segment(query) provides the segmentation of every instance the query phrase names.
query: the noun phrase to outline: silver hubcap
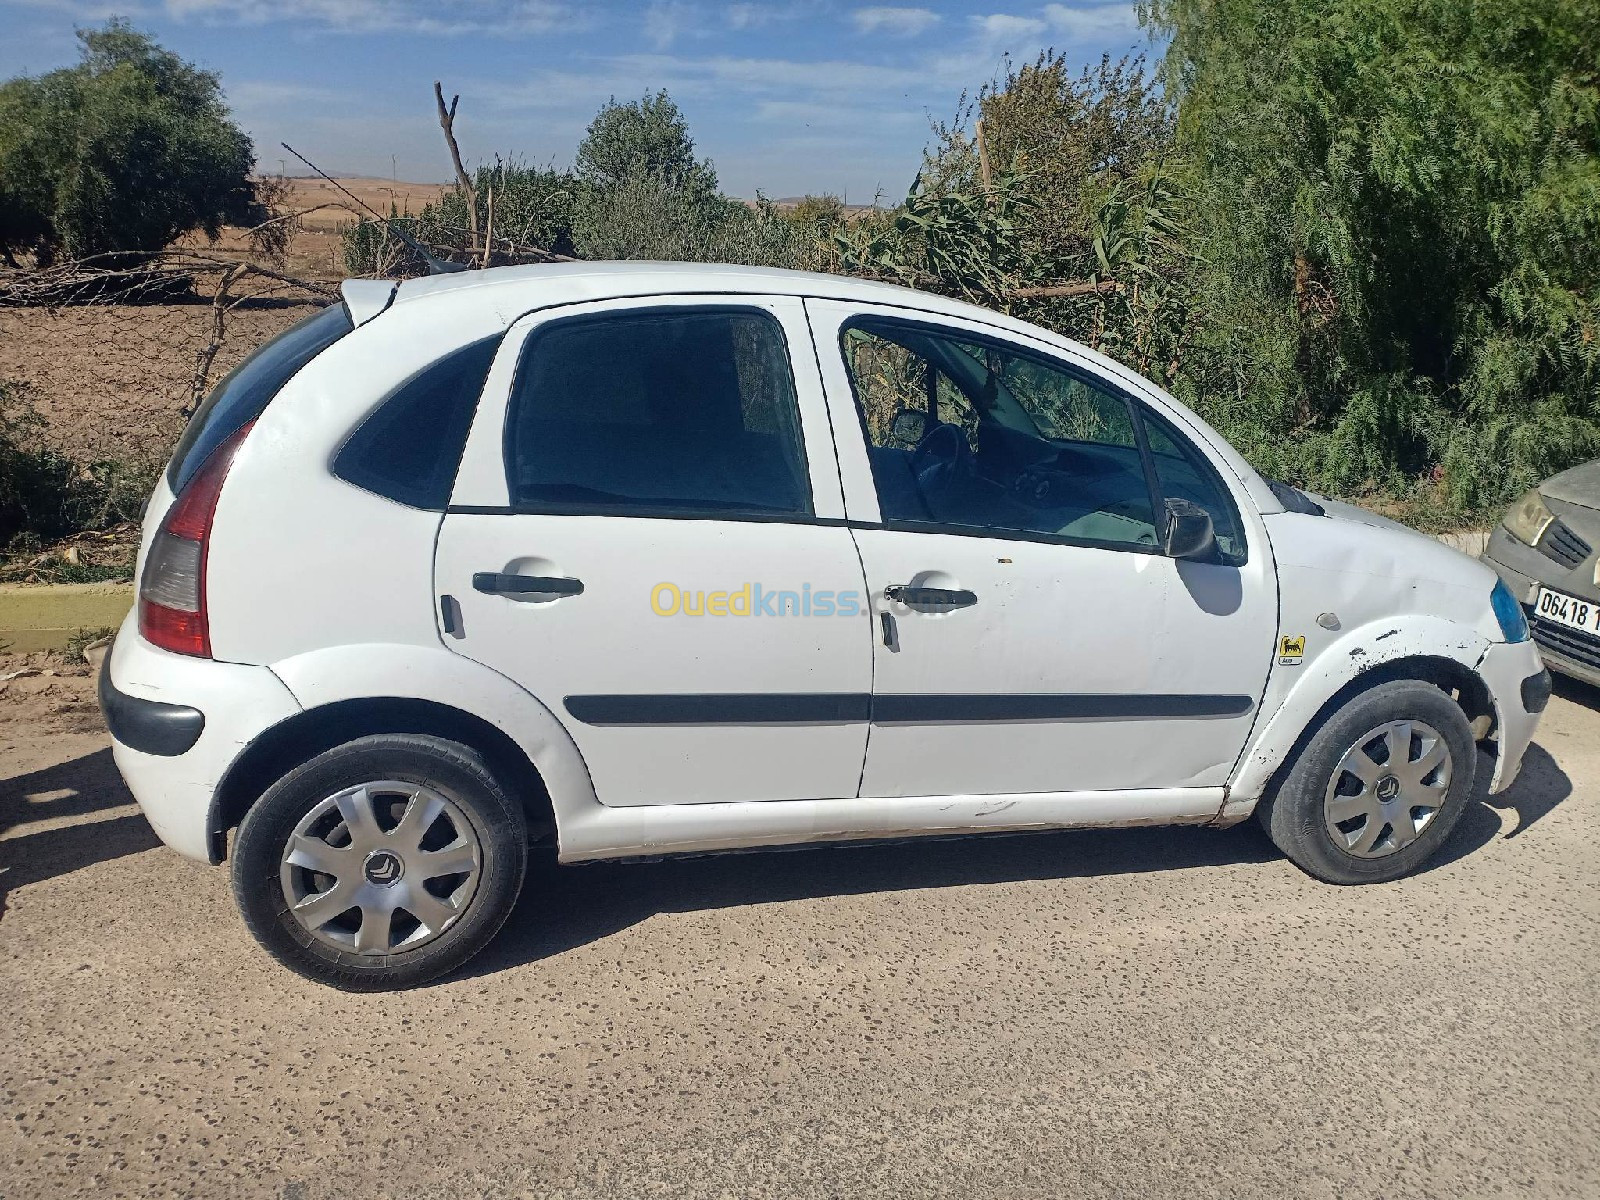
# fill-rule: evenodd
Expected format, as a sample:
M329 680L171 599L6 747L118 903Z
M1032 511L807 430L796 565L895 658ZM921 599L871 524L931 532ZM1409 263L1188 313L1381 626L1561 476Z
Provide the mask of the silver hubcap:
M1337 846L1356 858L1378 858L1395 853L1415 841L1436 816L1445 801L1451 779L1453 763L1448 745L1439 732L1419 721L1395 721L1371 729L1346 752L1336 768L1326 792L1324 810L1326 828Z
M481 872L481 849L469 821L454 803L428 786L394 781L375 781L349 788L319 802L298 824L285 845L279 877L292 916L317 940L342 951L378 956L413 949L439 936L461 916L473 897Z

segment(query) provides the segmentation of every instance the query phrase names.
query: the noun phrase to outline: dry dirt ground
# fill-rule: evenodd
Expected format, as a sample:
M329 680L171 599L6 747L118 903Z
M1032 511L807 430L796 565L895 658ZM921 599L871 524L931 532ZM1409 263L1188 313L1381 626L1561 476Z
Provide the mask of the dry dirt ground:
M340 230L364 215L388 216L392 207L400 216L418 215L424 207L438 199L451 185L418 183L359 177L338 177L338 187L327 181L314 177L287 179L289 190L283 206L288 211L303 212L284 266L288 273L301 278L338 279L345 275ZM216 248L226 251L245 251L247 243L241 231L228 228ZM203 237L186 244L205 246Z
M189 304L75 307L53 310L0 307L0 379L29 383L31 400L48 421L47 440L84 462L100 459L163 462L182 430L195 374L197 355L210 342L212 311L208 293ZM302 218L283 269L295 277L330 283L344 278L339 228L355 219L357 209L328 182L314 179L291 179L287 207L296 211L315 209ZM226 321L224 344L208 375L213 384L253 349L317 308L317 304L291 303L286 295L231 312ZM446 185L345 177L338 182L375 210L387 215L392 201L401 213L416 213L441 195ZM198 235L179 244L220 254L246 252L244 233L230 227L216 244Z
M1595 1196L1600 1193L1600 881L1600 692L1562 684L1514 791L1473 807L1441 861L1423 875L1389 886L1342 890L1314 883L1281 859L1256 831L1140 830L536 870L505 932L466 973L413 993L359 998L317 988L279 969L250 943L233 906L226 871L193 866L160 847L115 775L86 674L16 678L0 696L0 981L7 1023L0 1063L0 1193L6 1196L453 1197L1222 1196L1321 1197Z
M212 313L209 303L123 307L96 306L55 309L0 308L0 378L29 383L30 399L48 422L48 440L81 461L104 459L164 462L186 421L182 409L189 402L198 352L209 343ZM263 342L316 309L298 304L278 307L241 308L228 317L226 341L209 374L214 382Z

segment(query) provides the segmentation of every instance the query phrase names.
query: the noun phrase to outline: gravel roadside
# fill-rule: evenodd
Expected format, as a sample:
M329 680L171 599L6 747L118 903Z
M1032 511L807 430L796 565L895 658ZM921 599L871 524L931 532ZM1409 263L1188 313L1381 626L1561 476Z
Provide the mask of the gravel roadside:
M1470 811L1442 863L1390 886L1341 890L1315 883L1282 860L1253 828L1080 833L576 868L537 867L513 923L468 973L413 993L358 998L316 988L277 968L247 940L223 872L190 865L159 846L115 774L85 672L13 679L0 694L0 988L8 1010L0 1072L0 1196L654 1196L1592 1196L1600 1192L1600 883L1600 692L1561 684L1516 789Z

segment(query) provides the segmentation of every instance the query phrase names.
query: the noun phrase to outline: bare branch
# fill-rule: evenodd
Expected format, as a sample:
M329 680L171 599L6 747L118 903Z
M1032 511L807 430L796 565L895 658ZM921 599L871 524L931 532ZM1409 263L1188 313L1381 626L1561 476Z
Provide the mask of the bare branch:
M492 186L487 189L486 204L486 219L483 240L482 267L486 269L491 265L491 257L493 245L494 191Z
M312 213L325 209L337 208L350 213L360 219L362 216L361 212L340 201L334 201L318 204L308 208L286 212L268 219L257 225L245 228L244 232L248 234L263 230L280 223L297 220Z
M0 271L0 306L56 307L80 304L112 304L183 298L191 294L198 278L227 277L230 287L245 277L257 277L285 285L308 297L330 302L338 298L337 290L324 284L292 276L257 263L190 250L175 250L153 253L107 253L36 270Z
M440 125L447 143L456 175L458 188L466 200L473 246L479 242L479 229L474 188L463 163L453 128L459 95L453 97L447 109L440 82L436 80L434 86Z
M983 189L987 192L992 191L992 173L985 135L983 119L979 118L975 123L975 137L979 157L980 177Z
M195 411L207 389L211 367L225 340L226 313L233 307L228 302L230 288L248 264L240 262L235 264L224 272L213 297L210 335L207 345L197 352L195 374L191 385L190 400L183 413L186 418Z
M1116 280L1103 280L1083 280L1060 284L1016 288L1007 293L1008 298L1019 299L1067 298L1095 294L1121 293L1125 286Z

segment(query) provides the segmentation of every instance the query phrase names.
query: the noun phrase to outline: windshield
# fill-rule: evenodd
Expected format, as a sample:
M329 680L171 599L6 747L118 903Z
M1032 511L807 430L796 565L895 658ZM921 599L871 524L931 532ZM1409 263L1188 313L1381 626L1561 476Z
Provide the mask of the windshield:
M178 494L217 446L250 421L257 419L284 384L314 357L354 328L343 303L324 309L296 323L279 336L263 345L220 381L195 412L178 443L168 470L168 482L174 494Z

